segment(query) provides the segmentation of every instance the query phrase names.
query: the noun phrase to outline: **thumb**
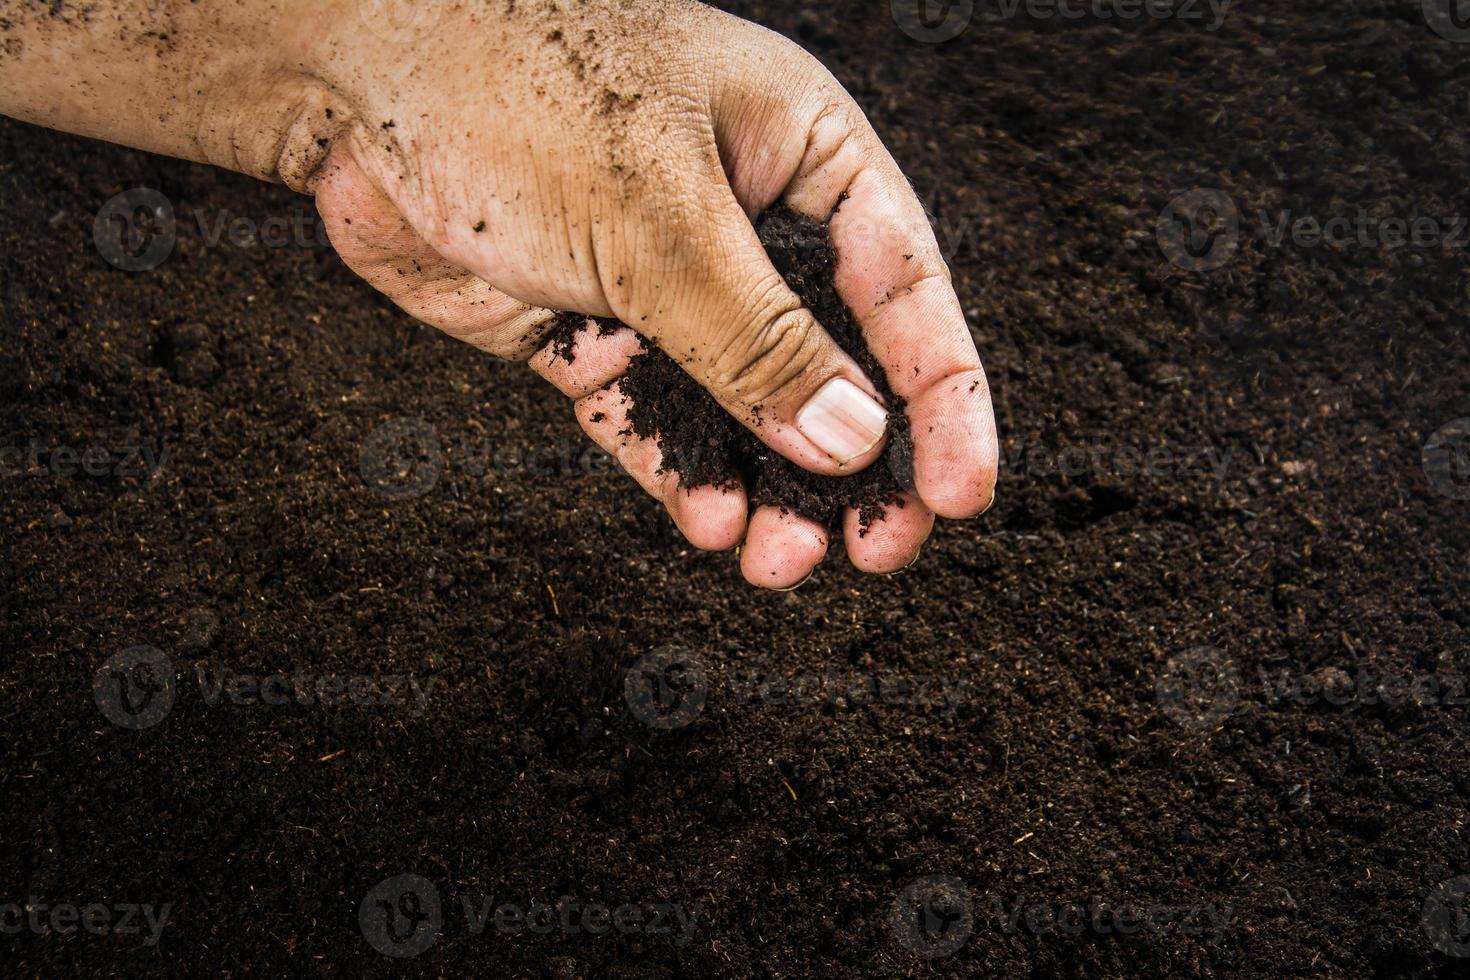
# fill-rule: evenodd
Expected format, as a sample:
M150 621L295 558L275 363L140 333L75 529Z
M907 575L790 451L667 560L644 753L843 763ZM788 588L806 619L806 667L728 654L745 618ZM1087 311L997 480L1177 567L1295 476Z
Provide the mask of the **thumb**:
M841 349L773 266L747 216L731 194L727 205L699 209L688 221L663 215L644 242L657 256L641 263L640 275L623 277L630 288L613 300L623 319L685 368L721 405L775 451L813 472L841 476L864 468L879 457L886 430L887 411L878 400L874 386L851 356Z

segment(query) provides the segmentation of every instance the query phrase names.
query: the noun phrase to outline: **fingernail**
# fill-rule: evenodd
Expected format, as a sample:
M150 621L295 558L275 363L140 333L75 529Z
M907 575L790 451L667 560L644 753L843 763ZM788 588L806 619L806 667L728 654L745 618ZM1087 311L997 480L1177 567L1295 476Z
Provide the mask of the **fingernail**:
M822 387L803 407L796 416L796 427L819 448L842 464L864 454L881 440L885 432L887 413L875 400L851 382L842 378L834 378Z
M772 589L773 592L784 593L796 591L806 584L811 581L815 573L815 569L799 582L786 588Z

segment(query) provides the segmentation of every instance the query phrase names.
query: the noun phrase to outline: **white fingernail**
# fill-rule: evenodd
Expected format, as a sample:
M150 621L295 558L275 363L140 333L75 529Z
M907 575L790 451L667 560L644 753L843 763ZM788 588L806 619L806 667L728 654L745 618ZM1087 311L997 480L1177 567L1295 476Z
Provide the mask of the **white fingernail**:
M883 438L886 427L886 412L874 399L848 380L836 377L823 386L802 408L796 416L796 427L817 446L840 463L845 463L864 454Z

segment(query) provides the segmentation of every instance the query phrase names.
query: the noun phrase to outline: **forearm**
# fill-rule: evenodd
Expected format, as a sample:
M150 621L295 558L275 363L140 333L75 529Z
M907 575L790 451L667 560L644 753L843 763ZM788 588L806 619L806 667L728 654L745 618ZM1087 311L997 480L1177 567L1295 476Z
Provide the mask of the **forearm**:
M224 167L303 188L333 140L350 121L350 109L313 70L325 20L340 18L341 4L311 0L120 0L82 5L64 0L0 0L0 112L40 125Z

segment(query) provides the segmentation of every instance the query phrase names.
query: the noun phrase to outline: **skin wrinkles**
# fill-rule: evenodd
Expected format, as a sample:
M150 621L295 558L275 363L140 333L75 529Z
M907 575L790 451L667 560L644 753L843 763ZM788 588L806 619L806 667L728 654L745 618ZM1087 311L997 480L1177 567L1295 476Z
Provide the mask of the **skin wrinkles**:
M414 7L420 16L384 23L363 0L287 4L256 0L113 0L81 17L69 2L53 18L31 0L0 0L13 24L0 59L0 111L41 124L237 170L314 194L332 242L347 265L423 321L495 354L524 360L573 400L583 429L669 507L680 527L703 548L744 545L741 568L753 583L784 589L806 578L826 552L827 530L749 507L743 491L665 494L656 447L627 433L609 406L590 408L618 380L636 346L630 336L580 335L575 366L537 354L534 343L558 309L621 319L688 369L728 411L775 451L816 472L835 475L875 463L882 444L856 457L800 427L797 417L861 419L865 413L800 412L819 390L861 400L874 386L779 278L751 227L751 217L778 201L824 221L844 189L852 195L832 223L838 288L910 409L918 487L891 536L845 537L855 564L877 572L919 550L936 509L958 518L980 510L994 481L994 423L979 361L920 205L862 113L823 66L785 38L700 4L614 0L483 0ZM902 378L915 349L944 352L927 375ZM976 379L963 393L940 390L937 374Z

